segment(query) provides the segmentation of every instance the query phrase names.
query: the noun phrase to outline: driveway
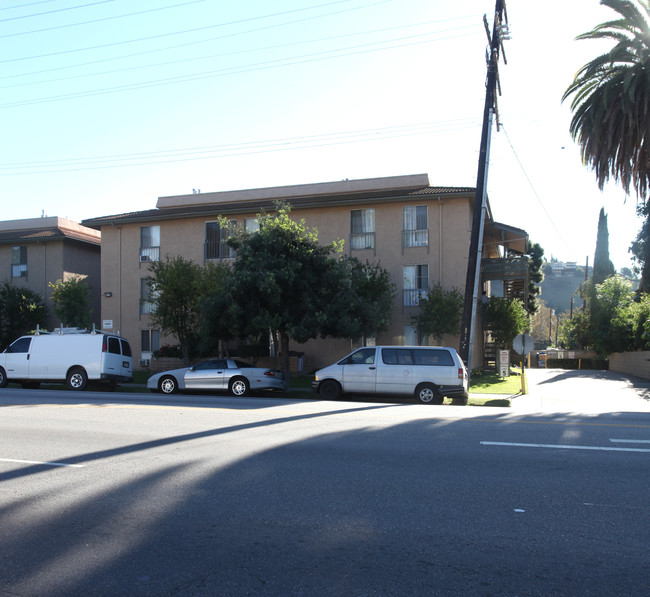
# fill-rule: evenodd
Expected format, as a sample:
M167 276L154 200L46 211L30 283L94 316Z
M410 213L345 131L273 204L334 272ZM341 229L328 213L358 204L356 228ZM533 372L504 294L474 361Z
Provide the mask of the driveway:
M585 413L628 412L650 412L650 382L611 371L546 369L527 369L528 394L512 399L512 409L530 412L562 412Z

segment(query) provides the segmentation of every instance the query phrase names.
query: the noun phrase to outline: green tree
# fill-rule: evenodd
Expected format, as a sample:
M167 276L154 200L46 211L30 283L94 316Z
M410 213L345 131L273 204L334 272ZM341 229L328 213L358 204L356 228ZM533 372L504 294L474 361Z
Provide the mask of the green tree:
M563 101L573 95L571 106L573 113L569 131L581 147L583 160L594 169L600 189L611 177L619 182L627 194L632 187L640 198L646 198L650 176L650 151L648 134L650 119L650 28L650 3L646 0L600 0L602 4L618 13L619 18L598 25L592 30L578 36L578 40L610 39L615 43L610 51L598 56L581 68L564 94Z
M270 330L280 354L282 372L289 378L289 340L303 343L324 333L328 328L328 319L331 315L334 289L340 288L342 270L332 255L341 250L340 245L318 245L318 231L308 229L303 219L295 221L290 218L290 205L278 203L274 214L259 214L260 230L252 234L242 229L232 230L228 243L238 251L232 270L233 277L230 293L240 335L255 335Z
M594 285L591 281L585 284L583 289L588 299L586 311L574 313L574 317L563 322L560 329L560 336L566 348L581 348L593 350L600 356L604 357L613 352L620 352L650 349L650 294L637 294L633 291L631 282L618 274L607 279L603 283Z
M637 213L643 218L643 223L637 236L630 248L635 264L635 268L640 275L640 282L639 293L650 293L650 201L645 204L637 206Z
M563 101L573 95L571 106L573 114L570 126L571 135L580 145L583 161L594 170L601 190L610 177L619 182L627 194L634 190L642 205L646 205L650 174L650 42L650 2L646 0L600 0L602 4L614 10L619 18L600 24L590 31L579 36L578 40L612 40L614 44L610 51L598 56L581 68L563 96ZM642 267L641 291L645 291L650 287L649 270ZM646 227L650 226L650 211L645 210ZM647 263L647 253L640 252L642 263Z
M607 221L607 216L604 211L604 208L601 208L599 216L597 236L593 270L593 280L594 284L599 284L615 274L615 268L609 257L609 237Z
M53 308L53 312L63 325L82 328L89 328L92 323L92 313L89 304L91 290L88 284L82 279L77 276L66 281L60 279L53 283L49 282L49 286L52 290L51 297L54 304Z
M3 349L20 336L34 330L39 326L45 327L47 319L47 310L43 298L29 289L22 287L15 286L6 281L0 287L0 345Z
M558 334L559 344L565 348L574 350L579 349L590 349L592 345L591 319L588 312L576 311L571 318L566 318L562 320L559 327Z
M539 307L538 296L541 290L541 285L544 279L544 275L542 270L544 263L544 250L539 243L530 243L528 254L529 270L529 283L527 308L529 313L533 315L538 312Z
M270 331L279 350L282 372L289 377L289 341L302 343L319 336L365 338L388 328L395 289L387 272L378 264L363 263L356 259L342 256L342 242L320 246L317 230L308 230L304 220L295 221L290 217L291 207L284 203L277 203L274 214L259 214L260 230L251 234L242 229L232 230L228 243L236 249L237 254L232 270L232 282L225 297L213 297L217 304L228 302L237 322L237 333L241 336L253 336Z
M190 365L191 354L198 348L202 319L201 302L207 297L213 294L219 277L214 266L210 262L205 268L180 256L173 257L167 256L162 260L150 263L149 285L151 292L149 299L153 306L151 317L152 323L157 326L166 334L174 335L179 341L185 364Z
M425 336L433 335L439 345L444 334L459 334L464 296L458 289L444 290L440 283L436 283L429 291L427 295L420 299L418 313L411 318L420 335Z
M612 352L620 352L634 349L634 336L633 321L629 316L629 308L634 300L634 293L630 282L619 276L613 276L598 284L592 285L589 290L591 297L589 301L589 306L591 319L592 347L599 355L605 356Z
M483 314L486 327L490 332L495 344L499 348L505 348L511 345L513 340L518 334L526 332L529 328L529 320L527 312L521 300L496 297L492 297L488 303L483 306Z
M365 341L368 337L376 337L378 333L387 330L390 324L393 305L396 289L390 278L390 274L379 263L362 262L357 258L345 256L338 260L338 274L340 281L331 289L335 291L327 310L327 322L321 334L337 337L348 337Z

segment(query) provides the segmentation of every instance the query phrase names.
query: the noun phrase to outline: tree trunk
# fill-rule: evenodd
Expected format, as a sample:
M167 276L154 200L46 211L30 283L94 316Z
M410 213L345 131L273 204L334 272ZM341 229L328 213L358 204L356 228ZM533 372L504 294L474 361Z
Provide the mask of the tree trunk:
M280 339L280 349L281 367L281 371L286 381L289 382L290 377L290 373L289 344L289 337L287 333L280 330L278 332Z
M185 366L188 367L191 365L188 340L183 339L179 339L184 363Z

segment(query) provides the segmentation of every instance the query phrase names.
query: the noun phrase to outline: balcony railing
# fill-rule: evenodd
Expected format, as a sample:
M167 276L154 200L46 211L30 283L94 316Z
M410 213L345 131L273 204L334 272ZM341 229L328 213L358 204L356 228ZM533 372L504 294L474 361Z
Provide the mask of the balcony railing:
M366 233L352 233L350 239L350 243L351 249L357 250L370 249L375 249L375 232L368 232Z
M418 306L421 299L427 297L428 291L424 289L403 289L403 301L404 306Z
M419 230L402 230L402 239L403 247L427 247L429 244L429 233L428 229L423 229Z
M159 261L160 257L160 247L140 247L140 262L148 262Z
M211 260L233 258L236 256L236 251L231 247L222 241L205 241L204 246L204 255L206 260Z

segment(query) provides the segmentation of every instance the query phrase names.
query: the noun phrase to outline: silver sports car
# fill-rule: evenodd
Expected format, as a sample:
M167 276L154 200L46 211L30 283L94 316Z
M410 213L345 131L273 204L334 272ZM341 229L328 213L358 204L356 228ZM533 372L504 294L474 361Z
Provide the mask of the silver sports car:
M205 361L188 368L184 368L166 371L152 375L147 382L147 386L151 391L171 394L180 391L226 391L237 397L245 396L252 390L270 390L283 391L287 390L287 384L280 371L260 367L256 367L241 360L226 358Z

